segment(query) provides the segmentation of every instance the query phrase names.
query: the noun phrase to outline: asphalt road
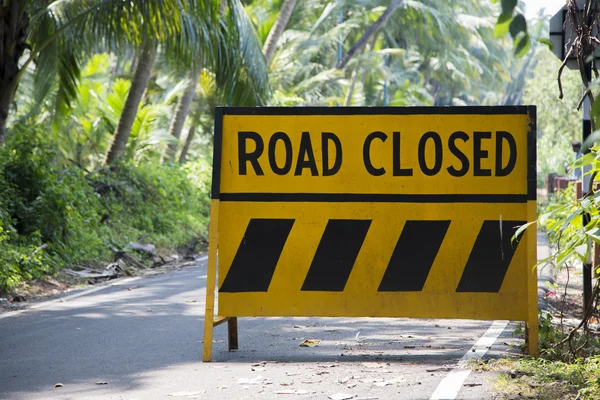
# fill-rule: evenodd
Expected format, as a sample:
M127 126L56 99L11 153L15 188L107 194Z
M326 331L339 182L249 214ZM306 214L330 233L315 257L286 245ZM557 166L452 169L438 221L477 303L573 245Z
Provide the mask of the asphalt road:
M495 342L488 337L472 348L489 329L493 321L353 318L248 318L239 320L240 351L227 352L226 325L216 327L212 363L201 363L206 267L203 259L194 266L164 274L117 282L93 293L74 298L67 297L15 315L0 315L0 399L82 399L86 398L131 399L285 399L304 398L327 399L331 396L345 394L357 399L428 399L435 398L488 399L496 398L492 390L493 374L473 372L469 374L456 365L465 357L476 356L487 350L486 358L501 355L524 342L512 336L516 324L509 323ZM298 346L305 339L321 339L321 345L311 348ZM452 384L458 385L453 395Z

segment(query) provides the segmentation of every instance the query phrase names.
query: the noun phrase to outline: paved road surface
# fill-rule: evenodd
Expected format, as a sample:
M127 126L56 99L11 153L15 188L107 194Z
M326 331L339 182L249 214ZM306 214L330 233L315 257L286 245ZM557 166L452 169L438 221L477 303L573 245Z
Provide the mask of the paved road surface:
M204 259L195 266L165 274L118 282L88 295L56 302L15 315L0 315L0 399L80 399L87 398L142 399L300 399L305 398L326 399L331 395L343 393L353 395L355 399L430 399L434 392L452 398L451 382L459 385L458 399L496 399L491 389L492 374L471 372L461 387L461 371L450 372L492 325L491 321L342 318L248 318L239 320L240 351L227 353L226 324L215 329L213 363L201 363L206 267ZM496 356L523 342L511 336L516 324L509 324L485 356ZM303 339L322 339L321 346L313 348L298 347ZM54 388L55 383L62 383L64 387Z

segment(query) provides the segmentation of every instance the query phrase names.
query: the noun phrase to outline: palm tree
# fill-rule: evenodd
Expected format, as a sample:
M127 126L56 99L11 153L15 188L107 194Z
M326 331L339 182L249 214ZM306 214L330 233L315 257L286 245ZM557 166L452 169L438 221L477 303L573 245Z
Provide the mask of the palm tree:
M184 93L180 96L170 125L169 132L171 136L174 140L166 146L161 159L161 163L173 159L177 151L178 144L185 121L188 115L192 103L195 96L196 89L200 75L200 68L194 68L190 74L188 86ZM191 142L195 129L189 131L188 134L189 141Z
M111 164L118 160L125 150L137 113L138 109L147 85L156 56L157 49L154 41L150 40L142 49L137 60L137 64L125 105L114 133L112 141L106 154L104 164Z
M265 59L260 52L260 41L252 24L239 0L220 0L219 13L221 17L224 41L218 43L222 48L214 55L216 62L208 63L208 70L216 71L215 77L217 82L217 87L222 103L233 105L252 105L263 104L267 91L267 68ZM166 146L160 162L174 159L183 127L193 101L201 71L197 66L189 74L190 81L187 89L179 98L170 127L170 133L173 140ZM190 145L193 139L196 129L190 129L186 138L185 147L179 160L185 160ZM230 49L239 50L231 53ZM229 13L226 12L229 4Z
M394 13L401 5L403 0L392 0L388 7L384 12L377 20L360 38L352 47L341 59L336 66L339 69L343 69L350 59L357 53L364 48L368 40L372 38L385 24L390 19Z
M328 105L357 104L382 105L384 93L390 105L499 104L512 67L512 56L508 55L509 43L494 36L493 4L473 0L376 0L368 2L357 0L311 0L298 3L288 29L283 34L270 66L270 78L276 103L281 105L298 104L321 104ZM256 24L269 25L270 17L264 17L266 9L275 14L277 10L269 10L265 0L252 2ZM345 57L337 57L340 40L343 44ZM265 30L259 25L259 31Z
M275 23L271 29L263 47L263 53L268 64L271 61L278 42L290 18L296 4L296 0L285 0L280 10Z
M57 80L59 85L59 101L68 105L75 94L81 66L85 61L90 50L103 46L107 48L121 48L125 43L139 45L145 40L170 38L170 48L177 52L182 52L186 49L195 49L198 37L190 13L201 13L213 2L209 0L133 0L125 2L121 0L5 0L0 3L0 144L5 141L7 121L15 94L24 75L30 68L46 79ZM47 91L49 85L43 85Z

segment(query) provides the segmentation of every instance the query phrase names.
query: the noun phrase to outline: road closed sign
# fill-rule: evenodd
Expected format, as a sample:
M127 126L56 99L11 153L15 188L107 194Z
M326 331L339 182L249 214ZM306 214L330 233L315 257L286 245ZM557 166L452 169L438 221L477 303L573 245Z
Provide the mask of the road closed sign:
M517 228L536 218L535 107L308 108L218 108L216 113L204 359L210 360L213 326L225 321L230 323L230 347L237 347L236 317L253 316L404 317L423 318L447 318L527 321L530 328L530 352L537 351L537 288L535 232L527 232L517 240L512 240ZM218 295L218 311L214 307L216 291Z

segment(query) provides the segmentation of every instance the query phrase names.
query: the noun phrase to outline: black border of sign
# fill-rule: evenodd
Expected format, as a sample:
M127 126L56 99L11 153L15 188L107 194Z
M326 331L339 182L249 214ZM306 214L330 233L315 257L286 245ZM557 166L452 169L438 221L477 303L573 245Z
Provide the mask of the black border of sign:
M213 148L213 163L212 174L211 195L211 199L219 199L220 195L220 184L222 149L222 127L224 111L224 107L216 107L215 110L214 133Z
M527 195L447 195L445 199L441 199L438 195L400 195L387 199L383 197L378 201L431 202L482 202L519 203L537 199L536 155L536 141L537 131L535 106L459 106L437 107L314 107L215 107L215 114L211 198L226 201L251 201L252 197L257 198L253 201L263 201L273 194L263 193L233 193L220 195L222 132L224 115L377 115L460 115L464 114L479 115L528 115L529 119L528 127L527 184ZM340 201L335 199L335 195L323 194L317 194L313 200L309 200L307 196L301 196L296 201L328 201ZM287 201L293 201L289 195L283 194L282 199L287 197ZM368 201L376 201L377 195L365 195L373 198ZM277 201L274 195L272 201Z
M528 138L527 142L528 150L528 155L527 159L528 163L527 177L528 181L527 200L537 200L537 147L536 149L537 141L537 111L536 106L531 105L526 107L528 116Z

